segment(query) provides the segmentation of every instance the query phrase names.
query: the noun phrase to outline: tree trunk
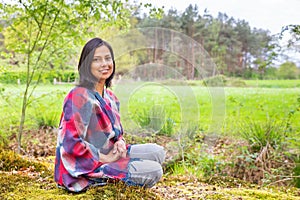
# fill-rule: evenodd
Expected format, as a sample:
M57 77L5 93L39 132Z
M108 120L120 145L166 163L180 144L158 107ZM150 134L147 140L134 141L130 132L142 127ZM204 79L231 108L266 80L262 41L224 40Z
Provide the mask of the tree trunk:
M17 140L18 144L17 152L20 154L21 152L21 148L22 142L21 144L23 130L24 128L25 118L26 114L27 102L28 99L27 98L28 89L29 85L27 84L26 83L26 88L23 96L22 109L21 114L21 118L19 127Z

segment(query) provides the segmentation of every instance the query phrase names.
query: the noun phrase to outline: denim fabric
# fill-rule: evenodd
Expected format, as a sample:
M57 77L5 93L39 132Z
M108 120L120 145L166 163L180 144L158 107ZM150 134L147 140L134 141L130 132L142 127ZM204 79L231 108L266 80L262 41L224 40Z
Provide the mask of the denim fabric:
M160 165L164 162L165 156L165 152L162 146L155 144L138 144L136 145L132 145L129 153L129 157L133 160L129 162L128 171L128 175L125 181L128 185L135 185L142 186L148 188L152 187L159 181L163 174L162 166Z

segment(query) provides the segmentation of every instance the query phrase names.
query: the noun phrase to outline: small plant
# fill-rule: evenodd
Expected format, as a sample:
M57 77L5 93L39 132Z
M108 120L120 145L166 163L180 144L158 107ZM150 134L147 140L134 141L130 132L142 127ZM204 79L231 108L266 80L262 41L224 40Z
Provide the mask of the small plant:
M291 139L293 135L290 133L294 133L293 128L291 125L291 120L294 115L295 111L293 110L288 113L286 118L282 119L277 119L274 117L271 119L267 118L265 122L259 122L251 120L245 121L240 125L240 135L249 143L249 147L238 156L239 159L235 163L235 169L240 173L236 173L236 177L242 175L245 180L262 184L268 184L270 185L275 183L282 184L287 181L291 182L292 178L297 185L299 169L297 164L297 160L293 159L292 152L287 153L287 149L291 149ZM293 170L293 163L296 164ZM296 176L291 176L291 174L296 174Z
M244 103L239 101L235 98L233 96L229 96L228 99L228 101L232 103L235 107L235 109L234 109L232 114L238 116L236 117L240 117L241 108L244 106Z
M66 93L58 91L56 93L52 94L43 94L34 101L33 101L31 106L30 104L30 109L32 109L34 114L32 117L35 124L38 128L42 128L49 127L53 128L54 127L58 127L59 119L61 110L58 105L61 105L61 101Z
M58 126L59 120L59 113L55 112L48 112L45 110L46 111L39 112L36 116L35 118L37 126L40 128L48 127L52 127L53 128Z
M204 177L206 178L211 177L217 175L221 175L222 171L224 168L226 164L219 155L213 155L208 153L204 151L203 144L197 143L196 143L192 145L192 141L189 146L185 149L184 155L181 155L180 161L175 162L170 164L172 165L166 168L170 169L171 173L176 175L177 174L185 174L189 173L194 175L192 176L200 177Z
M180 150L181 158L183 162L184 164L185 162L185 153L188 148L194 143L194 138L197 132L198 128L198 126L193 124L189 124L184 127L180 127L182 128L177 132L177 143Z
M165 123L166 117L165 111L163 107L159 105L155 105L149 110L149 114L150 122L148 126L145 128L152 129L156 132L160 132L163 127L164 123Z
M165 123L162 129L161 128L161 133L166 134L164 135L171 136L173 134L175 126L175 123L173 119L171 118L167 118Z
M189 124L184 127L183 126L179 132L178 130L177 137L177 142L180 154L179 153L180 159L180 164L174 165L173 168L175 172L182 170L182 168L189 172L199 176L210 177L214 175L221 175L222 171L226 164L221 157L223 155L212 155L204 150L208 148L201 143L203 135L199 130L198 126L195 124ZM181 167L177 166L180 165Z
M170 169L172 175L191 175L193 177L202 177L203 173L199 166L195 166L183 164L182 162L176 162L178 163L174 163Z
M147 127L145 126L149 125L150 121L150 115L149 117L147 109L138 109L140 110L135 110L135 112L131 114L131 118L140 126L143 127Z
M280 149L284 147L285 143L286 135L287 131L285 125L285 121L275 120L271 119L267 119L267 121L265 122L258 122L250 120L249 121L245 121L241 124L240 129L240 133L242 137L246 140L247 140L250 145L252 150L255 152L257 152L261 150L268 145L275 149Z
M169 135L169 136L173 133L175 125L175 123L173 119L167 116L163 107L159 105L153 105L150 109L148 108L136 109L134 113L132 116L133 120L142 128L149 130L151 130L158 134L162 134Z
M293 181L296 187L299 188L300 188L300 157L298 156L295 160L295 166L293 170Z

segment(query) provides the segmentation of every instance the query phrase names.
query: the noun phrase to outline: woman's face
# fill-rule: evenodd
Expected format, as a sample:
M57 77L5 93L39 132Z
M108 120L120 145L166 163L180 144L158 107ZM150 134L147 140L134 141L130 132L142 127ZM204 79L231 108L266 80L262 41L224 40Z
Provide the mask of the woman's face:
M101 47L96 48L92 62L91 67L91 72L98 80L98 82L100 82L104 81L110 77L113 72L113 60L110 52L108 48L104 45L100 46Z

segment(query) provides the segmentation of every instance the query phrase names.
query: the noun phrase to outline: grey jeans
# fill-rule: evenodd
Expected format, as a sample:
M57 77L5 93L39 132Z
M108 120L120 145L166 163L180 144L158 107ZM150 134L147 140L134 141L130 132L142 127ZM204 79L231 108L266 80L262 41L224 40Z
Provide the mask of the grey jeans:
M159 181L163 174L162 166L160 165L164 162L165 156L165 152L163 147L156 144L149 143L147 144L140 144L132 145L128 153L130 158L133 160L129 162L128 171L128 175L125 181L126 185L137 185L149 188L155 185Z

